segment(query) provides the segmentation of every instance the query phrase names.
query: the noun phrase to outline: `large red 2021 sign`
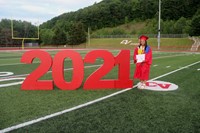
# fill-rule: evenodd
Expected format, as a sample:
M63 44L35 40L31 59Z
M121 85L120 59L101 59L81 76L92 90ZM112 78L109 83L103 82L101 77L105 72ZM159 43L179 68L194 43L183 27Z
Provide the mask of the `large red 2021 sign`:
M53 90L53 86L56 85L59 89L64 90L75 90L79 88L82 84L84 77L84 63L88 63L93 64L95 63L96 59L101 58L105 61L104 62L101 67L100 67L89 76L87 78L83 86L84 90L107 89L122 88L120 89L131 87L133 86L133 82L130 78L130 50L121 50L118 55L114 58L113 54L106 50L93 50L86 54L84 60L79 53L73 50L64 50L59 52L55 55L53 59L49 53L45 51L38 50L34 50L30 51L24 53L20 61L23 63L31 64L35 58L39 58L41 62L39 66L29 75L26 78L21 86L22 90ZM72 59L72 78L69 82L65 80L64 75L64 63L67 58ZM105 75L109 73L115 66L118 66L118 79L102 79ZM52 80L40 80L38 79L48 72L52 68Z

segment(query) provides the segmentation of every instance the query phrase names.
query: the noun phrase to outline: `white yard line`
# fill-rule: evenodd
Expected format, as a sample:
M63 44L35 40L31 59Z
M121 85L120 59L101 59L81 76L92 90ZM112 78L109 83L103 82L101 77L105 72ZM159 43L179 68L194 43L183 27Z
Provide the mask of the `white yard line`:
M2 77L9 76L15 74L12 72L0 72L0 77Z
M0 65L0 66L4 66L17 65L24 65L21 63L14 63L10 64L4 64Z
M132 89L138 86L136 84L133 88L129 88L125 89L122 90L108 95L97 99L80 105L74 107L58 112L48 115L47 115L43 117L26 122L13 126L0 130L0 133L2 133L12 131L16 129L17 129L27 126L40 122L44 120L46 120L63 114L69 112L85 107L93 104L104 100L117 95L123 93ZM169 75L184 69L190 67L199 63L200 63L200 61L198 61L196 62L181 68L175 70L162 75L157 77L150 80L148 81L152 81Z
M9 58L7 59L3 58L5 59L0 59L1 60L12 60L17 59L21 59L21 57L19 58Z
M23 74L19 75L15 75L3 77L0 76L0 79L6 79L19 77L23 77L28 75L30 74ZM89 68L102 66L102 64L98 65L85 66L84 68ZM64 71L71 70L74 68L66 68L68 69L64 69ZM53 71L49 71L46 73L50 73ZM1 72L4 73L6 72Z
M176 55L165 56L159 57L155 57L155 59L157 59L169 57L174 57L186 55L191 55L193 53L186 53L182 54ZM13 63L11 64L1 64L0 66L6 66L19 65L26 65L23 63ZM37 63L41 63L38 61L36 62L35 62L32 64ZM69 58L69 60L70 60L70 59ZM100 60L100 59L99 58L99 60Z
M173 71L167 73L163 75L157 77L150 80L148 81L151 81L164 77L176 72L184 69L188 69L187 68L197 64L200 63L200 61L198 61L196 62L191 64L180 68Z
M187 54L182 54L180 55L176 55L168 56L156 57L152 59L155 59L166 58L170 57L174 57L186 55ZM0 77L0 79L3 78L3 79L8 78L16 77L20 77L30 75L28 74L24 74L20 75L15 75L7 77ZM14 63L12 64L8 64L0 65L1 66L16 65L25 65L21 63ZM101 66L102 64L98 65L86 66L83 68L88 68ZM72 70L72 68L67 68L69 69L63 69L66 70ZM153 67L157 67L159 65L153 65ZM132 59L130 64L133 64ZM32 64L37 63L41 63L39 62L35 62ZM51 71L46 72L49 73L53 71ZM98 60L100 60L99 58Z
M23 80L21 81L10 83L4 84L0 84L0 88L3 87L9 87L10 86L22 84L25 79L26 78L12 78L8 79L1 79L0 82L14 80Z
M191 55L193 53L183 53L185 54L172 55L165 56L157 57L156 58L156 59L160 59L168 57L175 57L187 55Z

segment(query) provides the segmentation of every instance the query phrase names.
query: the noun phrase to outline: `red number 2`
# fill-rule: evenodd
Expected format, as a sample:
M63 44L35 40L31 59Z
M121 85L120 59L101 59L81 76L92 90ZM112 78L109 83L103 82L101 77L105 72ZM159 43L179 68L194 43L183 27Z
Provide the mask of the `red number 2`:
M90 52L86 55L86 56L84 60L85 63L89 63L94 64L95 60L98 58L103 58L104 60L104 64L102 66L89 76L84 85L84 89L97 89L114 88L114 80L102 80L100 79L113 69L114 65L114 59L113 55L109 52L105 50L94 50Z
M22 59L21 57L21 62L24 63L31 64L35 58L39 58L41 61L41 62L38 68L29 75L27 77L24 81L21 88L23 89L21 90L52 90L53 88L53 81L51 80L43 80L38 81L38 79L46 73L51 67L52 63L52 59L49 53L48 53L44 51L39 50L35 50L33 51L29 51L23 54Z

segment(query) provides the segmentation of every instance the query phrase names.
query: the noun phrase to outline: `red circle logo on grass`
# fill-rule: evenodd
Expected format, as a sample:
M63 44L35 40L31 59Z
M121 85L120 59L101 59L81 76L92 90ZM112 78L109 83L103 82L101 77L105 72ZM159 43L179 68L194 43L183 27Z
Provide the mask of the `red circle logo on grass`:
M178 89L178 85L168 82L160 81L148 81L146 84L146 85L145 89L149 90L158 91L173 91Z

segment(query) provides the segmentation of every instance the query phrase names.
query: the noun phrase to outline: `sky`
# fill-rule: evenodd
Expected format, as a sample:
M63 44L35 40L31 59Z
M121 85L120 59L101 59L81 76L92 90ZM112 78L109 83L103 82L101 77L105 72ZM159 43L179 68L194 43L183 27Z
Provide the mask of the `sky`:
M64 13L72 11L76 11L79 9L92 5L96 2L98 3L99 2L103 0L0 0L0 20L5 18L8 19L12 19L26 21L30 22L33 24L38 25Z

